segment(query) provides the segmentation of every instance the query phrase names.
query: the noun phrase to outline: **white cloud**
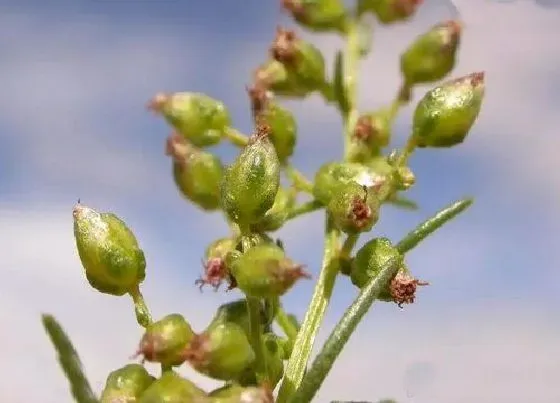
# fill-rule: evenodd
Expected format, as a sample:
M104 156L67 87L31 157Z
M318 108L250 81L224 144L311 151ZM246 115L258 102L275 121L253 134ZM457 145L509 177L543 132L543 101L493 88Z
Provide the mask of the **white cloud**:
M3 91L0 101L0 113L5 141L15 143L15 153L21 156L12 174L22 181L37 180L51 186L80 186L84 189L94 188L101 192L148 192L150 183L158 183L158 176L154 172L155 161L162 160L164 132L162 126L151 134L150 125L157 128L162 119L150 115L145 109L146 101L158 91L169 89L174 81L188 73L198 49L187 39L174 37L170 32L143 25L119 25L120 31L100 18L74 15L68 21L50 22L48 15L7 13L0 18L0 36L12 39L4 43L1 65L3 73L0 81ZM153 143L146 139L135 141L142 135L162 138L155 153L144 145Z

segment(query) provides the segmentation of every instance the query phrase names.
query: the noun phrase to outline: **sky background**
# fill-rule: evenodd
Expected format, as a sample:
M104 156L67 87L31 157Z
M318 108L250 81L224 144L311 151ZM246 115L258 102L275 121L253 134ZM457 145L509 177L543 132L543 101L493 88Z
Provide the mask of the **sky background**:
M275 1L88 0L36 2L26 0L0 2L0 252L4 260L0 273L0 343L4 347L0 364L0 399L7 402L71 402L68 388L40 323L40 312L54 313L72 337L95 390L101 390L108 372L127 363L142 333L135 321L130 299L101 295L87 286L73 240L71 210L78 198L92 208L116 213L134 230L149 263L143 291L155 318L174 312L183 313L196 330L203 330L218 305L241 295L237 292L200 293L193 283L201 273L200 261L207 243L228 233L220 215L200 212L182 200L172 180L170 161L163 153L168 126L144 108L147 101L158 91L202 91L226 103L237 128L246 133L252 129L245 88L253 70L264 58L277 24L294 27ZM396 399L413 403L551 403L560 401L559 257L556 248L560 243L558 138L560 94L560 46L556 41L560 28L560 9L550 1L454 0L465 26L455 77L481 70L486 71L486 97L479 119L464 145L448 150L420 150L410 159L418 184L409 193L422 207L414 213L385 206L378 227L363 240L385 235L396 241L415 225L449 203L464 196L475 196L474 206L410 253L406 260L414 274L432 284L419 291L416 303L401 310L391 304L375 304L333 369L315 401ZM426 0L414 21L385 29L375 25L373 53L361 66L360 109L374 109L390 102L399 84L398 55L414 37L434 24L458 15L446 0ZM342 155L341 122L335 110L316 96L289 104L299 121L299 144L292 162L310 177L321 164ZM278 234L294 259L307 265L316 279L322 250L322 214L316 213L287 225ZM357 293L346 278L340 278L316 349ZM285 299L286 309L302 318L314 284L302 280ZM302 34L322 49L330 67L336 50L343 45L339 37ZM402 111L395 127L394 147L402 146L410 129L412 106ZM216 150L227 164L236 155L232 147L220 146ZM209 389L217 385L185 368L183 372ZM416 102L429 87L422 87L414 92Z

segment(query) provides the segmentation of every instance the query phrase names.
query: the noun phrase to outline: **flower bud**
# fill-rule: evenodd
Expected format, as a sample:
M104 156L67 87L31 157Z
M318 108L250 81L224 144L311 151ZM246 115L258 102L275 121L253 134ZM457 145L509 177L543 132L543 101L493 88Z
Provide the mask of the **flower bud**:
M92 287L102 293L120 296L135 290L144 279L146 263L143 251L140 248L134 235L122 220L112 213L100 213L79 203L73 209L74 233L78 253L88 281Z
M210 403L211 401L207 394L190 381L182 377L178 374L172 371L165 371L159 379L155 380L141 396L138 403L182 403L186 402L195 403Z
M229 381L237 379L254 361L255 355L253 351L243 328L232 322L225 322L210 327L200 335L195 336L185 354L186 359L195 370L211 378L220 380Z
M415 14L419 5L422 4L423 0L359 0L358 8L361 13L368 11L375 13L379 21L384 24L389 24L406 21Z
M259 125L256 135L252 137L248 144L230 167L226 171L223 179L221 191L222 201L222 207L231 220L243 227L251 225L261 219L269 209L273 206L280 183L280 164L274 147L268 138L269 129L265 126Z
M180 92L171 94L158 93L151 101L148 106L152 110L161 114L170 125L181 135L191 143L198 147L204 147L214 145L220 142L223 137L224 130L230 125L231 121L229 114L224 104L202 93L188 92Z
M312 31L319 32L334 31L345 32L348 20L348 16L342 0L317 0L313 1L303 0L282 0L282 7L290 13L294 19L302 26Z
M194 336L193 330L188 322L179 314L170 314L151 324L147 328L141 340L137 353L139 355L143 355L144 360L151 362L158 362L165 366L176 366L184 363L184 351L190 344Z
M141 364L129 364L121 368L111 372L106 380L106 384L102 392L100 400L101 403L118 403L123 402L136 403L141 395L150 385L155 379L146 370Z
M250 321L246 303L246 299L241 299L235 301L223 304L218 308L211 322L208 326L208 329L215 327L228 322L234 323L242 328L248 336L250 333ZM264 320L264 310L262 313L262 317Z
M279 188L275 201L271 209L267 211L263 218L253 225L252 226L253 231L264 232L270 232L275 231L281 228L287 219L291 208L292 208L295 202L296 194L292 189Z
M249 90L254 117L270 127L269 138L275 149L281 164L286 163L288 159L293 154L297 138L297 123L292 113L287 109L272 100L272 96L262 87L257 86Z
M419 102L415 110L413 120L413 135L418 147L450 147L462 143L476 120L480 111L485 91L484 72L477 72L460 78L449 81L429 91Z
M296 264L290 259L285 256L285 251L275 244L262 244L251 248L243 253L238 259L233 262L231 269L232 275L236 279L237 285L246 295L260 298L280 296L287 292L295 283L299 278L310 278L310 275L303 270L303 266Z
M271 388L265 387L257 387L253 386L245 387L234 384L229 384L211 392L209 396L211 399L211 403L274 403L274 400Z
M381 110L361 115L358 119L353 134L353 160L360 161L366 161L371 157L379 155L382 148L386 147L389 143L391 135L391 124L390 115L387 110Z
M229 272L226 260L228 253L234 250L236 245L236 240L231 238L220 238L209 245L205 254L205 261L203 262L204 270L204 274L194 283L202 289L203 286L207 284L217 290L224 280L230 280Z
M340 187L338 192L334 194L327 208L332 217L335 224L339 229L348 234L353 234L370 231L379 218L379 202L373 192L369 191L367 186L351 182Z
M311 91L317 90L324 86L326 74L325 60L320 50L310 43L300 39L294 32L278 27L276 36L270 50L271 55L273 59L281 63L286 67L287 71L291 72L297 81L298 85Z
M206 211L210 211L217 210L220 206L220 187L223 174L223 168L219 158L190 144L181 136L175 132L167 138L166 150L166 154L172 156L173 162L173 174L175 183L178 188L185 197L200 208Z
M321 166L315 175L313 192L314 197L327 206L330 202L332 197L339 192L341 186L351 183L356 183L362 186L366 186L376 192L378 188L386 182L385 176L378 173L373 169L365 165L357 163L339 162L329 162Z
M255 86L261 87L269 90L279 96L294 98L304 98L308 95L313 92L313 90L300 85L294 71L290 70L283 64L276 60L272 59L258 67L253 74L254 78Z
M458 21L449 21L434 26L427 32L417 38L400 57L400 69L407 86L412 86L417 84L428 83L441 80L451 72L456 62L456 55L460 42L461 26Z

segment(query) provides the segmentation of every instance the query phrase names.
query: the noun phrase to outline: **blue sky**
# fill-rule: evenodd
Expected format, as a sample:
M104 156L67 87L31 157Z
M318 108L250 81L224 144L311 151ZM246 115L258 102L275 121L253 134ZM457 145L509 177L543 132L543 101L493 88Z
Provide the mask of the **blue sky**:
M20 2L13 6L0 5L0 146L0 237L5 264L0 273L0 317L9 330L0 336L4 346L9 345L0 393L6 401L71 401L39 323L39 312L48 311L58 316L74 339L96 388L101 388L108 371L127 362L139 336L128 299L100 295L87 288L72 239L71 208L78 198L92 207L117 213L132 227L146 253L149 265L144 291L155 316L180 311L201 331L218 304L240 295L207 292L201 295L193 285L200 272L200 259L207 244L228 230L219 215L203 214L183 201L175 188L163 147L170 128L144 109L147 101L158 91L200 91L225 101L238 128L247 133L251 127L245 88L253 68L263 60L277 24L292 25L273 0L267 4L256 0L197 2L133 0L84 1ZM433 284L420 292L416 304L400 311L391 305L376 305L334 369L317 401L339 398L370 399L393 396L407 402L407 391L415 396L414 402L523 402L529 398L544 403L559 401L555 380L560 373L559 326L551 322L558 302L558 258L553 248L560 243L558 207L560 176L557 171L558 124L560 49L556 42L560 11L525 0L501 5L485 0L455 0L466 26L455 76L485 69L487 80L486 100L478 122L464 145L450 150L421 150L410 160L419 182L409 193L422 205L417 213L386 207L379 225L369 237L381 235L397 240L420 221L447 204L468 194L477 198L473 208L417 248L406 260L414 273ZM389 103L398 85L398 54L415 36L431 25L454 15L445 1L427 0L414 22L387 29L375 26L373 55L362 64L360 106L364 110ZM340 121L335 111L316 97L305 102L288 102L298 119L300 136L294 163L310 176L325 161L341 155ZM293 257L317 274L322 244L321 213L290 224L279 233ZM346 279L340 279L320 342L357 293ZM314 283L302 281L285 300L286 308L302 317ZM322 49L331 66L334 52L342 45L338 37L303 34ZM395 129L395 146L402 145L410 128L411 107L401 113ZM34 391L20 383L24 373L41 379ZM217 151L227 163L234 157L234 149L223 145ZM410 375L422 367L428 380ZM370 378L355 373L373 374L379 381L373 388ZM416 101L428 87L415 90Z

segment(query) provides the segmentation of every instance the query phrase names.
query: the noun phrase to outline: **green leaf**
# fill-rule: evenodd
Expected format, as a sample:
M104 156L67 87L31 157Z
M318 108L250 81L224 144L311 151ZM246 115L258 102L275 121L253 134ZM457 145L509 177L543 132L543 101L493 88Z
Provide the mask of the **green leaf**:
M349 105L344 84L343 61L343 55L341 51L337 51L335 59L333 86L334 96L339 108L343 115L347 114L349 110Z
M399 208L411 211L415 211L419 209L419 208L418 204L414 201L410 199L406 198L402 196L399 196L387 201L387 203Z
M403 254L409 251L419 244L423 240L434 232L439 228L472 205L474 199L467 198L453 203L440 211L430 218L419 225L405 236L397 245L397 249Z
M98 400L91 388L89 383L83 371L82 365L78 355L70 340L60 325L53 316L46 314L42 314L42 320L43 326L53 344L58 356L58 361L66 376L70 385L72 395L77 403L98 403Z

